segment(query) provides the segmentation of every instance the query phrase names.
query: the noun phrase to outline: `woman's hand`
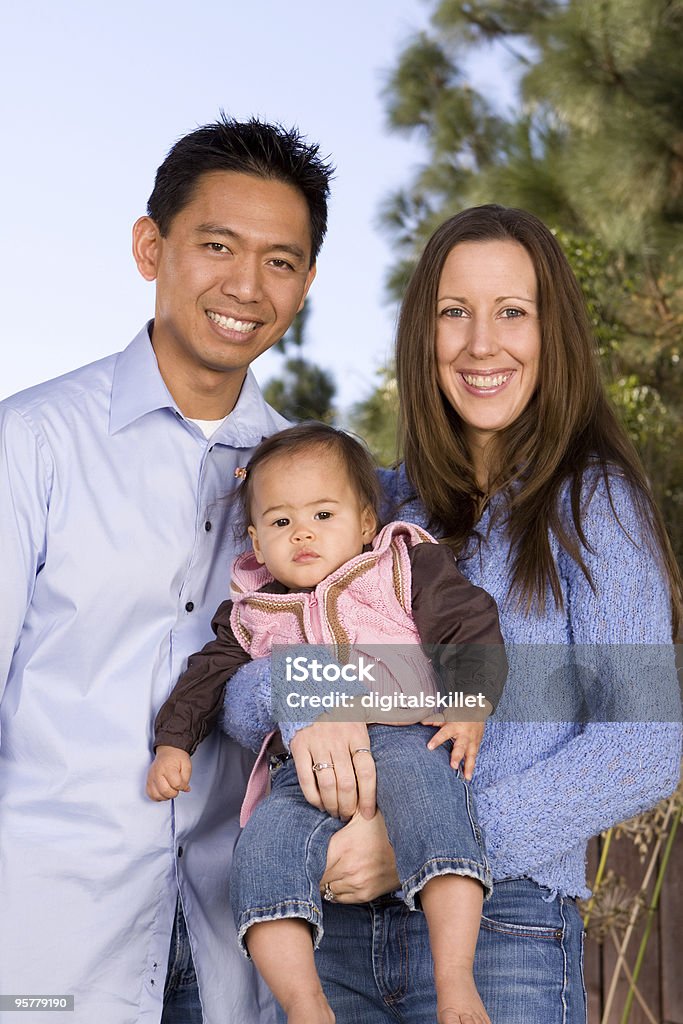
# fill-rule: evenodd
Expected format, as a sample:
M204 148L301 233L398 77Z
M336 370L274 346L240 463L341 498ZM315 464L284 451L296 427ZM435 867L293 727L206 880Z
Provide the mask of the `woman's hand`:
M318 721L298 731L290 744L301 788L308 802L333 816L348 820L358 811L363 818L372 819L376 809L376 783L375 764L370 749L370 740L365 723ZM315 765L329 766L314 770Z
M359 903L366 902L400 887L400 881L397 874L394 852L389 840L382 814L378 811L370 821L357 813L347 825L332 836L328 847L327 866L321 881L322 887L332 894L336 903Z

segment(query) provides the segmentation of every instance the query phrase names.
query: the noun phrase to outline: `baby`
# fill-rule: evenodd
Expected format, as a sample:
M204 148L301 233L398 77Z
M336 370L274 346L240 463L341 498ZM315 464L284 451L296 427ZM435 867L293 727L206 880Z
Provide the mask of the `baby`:
M374 463L365 448L347 434L321 424L303 424L274 435L256 449L246 469L239 496L254 551L238 558L233 569L232 601L223 602L213 622L217 638L190 659L187 669L156 719L155 756L146 789L153 800L170 799L189 789L192 752L217 720L227 679L250 658L264 656L278 644L329 644L346 661L356 644L412 645L408 672L391 676L394 689L418 688L425 694L449 691L476 699L482 720L499 699L507 668L494 600L459 574L451 551L411 524L394 522L378 532L379 493ZM426 914L434 962L439 1024L491 1024L473 981L472 967L484 895L491 893L491 879L468 785L484 730L484 721L468 720L461 710L437 717L414 711L409 724L385 724L371 718L369 747L346 748L360 780L374 757L377 773L377 797L395 853L402 897L410 908ZM324 934L320 888L329 838L344 823L330 814L340 807L332 758L313 762L301 740L309 730L299 724L290 745L297 762L285 751L271 757L271 794L257 805L237 843L231 881L232 900L239 937L292 1024L331 1024L335 1018L316 973L314 951ZM350 724L339 721L333 727L352 744ZM282 738L291 737L292 722L280 722ZM323 897L335 899L328 884Z

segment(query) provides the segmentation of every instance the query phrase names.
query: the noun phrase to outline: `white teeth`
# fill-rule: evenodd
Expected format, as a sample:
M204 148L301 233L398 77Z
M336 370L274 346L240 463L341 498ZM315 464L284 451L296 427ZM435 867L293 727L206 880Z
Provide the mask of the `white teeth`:
M489 375L485 376L476 375L462 374L464 380L471 386L479 388L491 388L499 386L506 382L510 377L512 373L506 373L493 376Z
M218 314L212 311L207 311L208 318L215 322L220 326L225 329L233 330L242 333L248 333L254 330L259 325L257 322L236 320L236 319Z

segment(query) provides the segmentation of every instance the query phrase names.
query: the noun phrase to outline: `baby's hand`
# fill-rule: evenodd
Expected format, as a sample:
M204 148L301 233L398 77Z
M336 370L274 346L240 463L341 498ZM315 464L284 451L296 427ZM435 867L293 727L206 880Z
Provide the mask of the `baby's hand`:
M429 749L434 750L448 740L453 740L453 746L450 759L451 767L457 770L464 758L463 775L469 782L472 778L478 752L483 736L485 725L484 721L466 721L444 722L432 719L424 720L422 724L440 726L427 745Z
M192 770L190 755L184 750L168 745L161 745L156 748L156 755L148 773L146 788L147 795L153 800L162 801L174 798L181 792L190 792L189 782Z

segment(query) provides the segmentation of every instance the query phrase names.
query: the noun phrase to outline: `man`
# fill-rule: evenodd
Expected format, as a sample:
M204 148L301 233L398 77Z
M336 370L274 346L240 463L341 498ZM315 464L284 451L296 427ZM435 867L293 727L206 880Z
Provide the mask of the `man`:
M124 351L1 402L0 529L3 571L0 639L0 994L74 996L75 1011L54 1016L78 1024L158 1024L230 1024L271 1021L273 1007L237 948L228 900L228 875L249 756L216 730L195 754L192 790L175 803L155 804L144 793L154 716L192 653L210 637L210 617L225 595L233 552L231 502L235 470L263 438L285 424L261 396L248 364L283 336L307 296L325 229L331 168L295 133L254 121L240 123L223 119L178 141L158 171L147 214L133 226L133 250L139 272L156 286L155 317ZM43 1021L43 1010L28 1011L23 1021Z

